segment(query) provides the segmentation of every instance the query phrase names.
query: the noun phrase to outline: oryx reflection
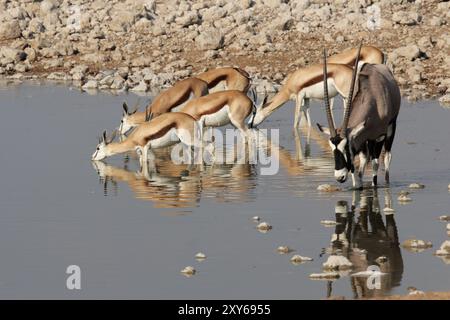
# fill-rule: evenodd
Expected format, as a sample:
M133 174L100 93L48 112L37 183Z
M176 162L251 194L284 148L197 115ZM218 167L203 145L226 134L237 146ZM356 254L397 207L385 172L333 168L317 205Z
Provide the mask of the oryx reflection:
M398 239L398 232L394 214L384 214L379 202L378 190L369 188L362 191L354 190L352 205L348 206L347 201L337 201L335 213L337 224L331 238L330 247L325 250L330 255L343 255L352 263L351 274L348 274L354 298L364 298L380 296L388 294L391 289L400 285L403 273L403 261ZM371 268L379 269L381 273L378 288L370 288L367 284L368 276L363 275ZM390 207L392 202L389 188L384 189L385 197L385 207ZM332 282L327 283L327 297L332 295Z

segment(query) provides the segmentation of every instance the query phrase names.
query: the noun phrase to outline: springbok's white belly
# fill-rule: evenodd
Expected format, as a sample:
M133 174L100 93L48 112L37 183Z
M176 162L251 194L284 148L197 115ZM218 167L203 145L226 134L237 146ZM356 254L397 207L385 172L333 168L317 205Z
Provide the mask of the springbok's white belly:
M321 101L324 97L323 81L321 81L304 89L303 88L304 96L305 98L314 99L321 99ZM337 90L333 79L328 79L328 93L330 98L334 97L339 93Z
M218 127L226 125L230 123L230 120L228 112L229 112L229 107L230 106L226 105L225 106L215 113L204 115L201 120L203 120L205 125L205 126L212 127Z
M175 128L172 128L165 134L161 137L150 141L150 148L155 148L153 149L167 147L177 143L180 141Z

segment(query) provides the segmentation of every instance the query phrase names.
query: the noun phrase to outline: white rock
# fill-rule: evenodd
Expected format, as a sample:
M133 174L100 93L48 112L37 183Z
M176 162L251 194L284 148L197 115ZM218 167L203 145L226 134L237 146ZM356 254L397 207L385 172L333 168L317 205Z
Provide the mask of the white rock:
M185 267L185 268L181 270L181 273L187 276L191 276L195 274L196 273L196 269L195 268L191 266L189 266Z
M450 240L447 240L443 242L440 247L435 253L435 255L442 256L450 255Z
M98 82L95 80L89 80L89 81L85 83L82 87L83 90L93 89L97 89L98 87Z
M204 253L200 252L196 254L195 257L197 260L204 260L206 259L206 255Z
M444 221L450 221L450 216L446 215L443 215L439 217L439 220Z
M319 191L326 192L333 192L340 191L340 188L334 185L326 184L322 184L317 187L318 192Z
M424 189L425 187L425 185L418 183L413 183L409 185L409 188L412 189Z
M260 217L258 216L254 216L253 218L252 216L252 220L256 222L260 221Z
M337 222L332 220L321 220L320 223L325 226L335 226L339 224L341 224Z
M260 231L268 231L272 229L272 227L269 223L265 222L262 222L258 224L256 228Z
M326 272L322 273L314 273L309 275L309 278L313 280L330 280L339 279L340 277L339 273L335 272Z
M130 91L135 92L144 92L148 91L148 86L145 81L140 81L138 85L131 89L130 90Z
M214 50L222 48L224 44L224 37L221 32L217 29L211 29L204 32L200 33L200 35L195 38L195 42L196 42L198 48L202 50Z
M280 246L277 248L277 252L281 254L286 254L294 250L292 250L292 249L287 246Z
M406 248L419 249L424 249L432 247L432 243L431 242L417 239L407 239L402 243L402 247Z
M290 261L294 264L299 264L310 261L313 261L313 259L309 257L304 257L299 255L295 255L291 257Z

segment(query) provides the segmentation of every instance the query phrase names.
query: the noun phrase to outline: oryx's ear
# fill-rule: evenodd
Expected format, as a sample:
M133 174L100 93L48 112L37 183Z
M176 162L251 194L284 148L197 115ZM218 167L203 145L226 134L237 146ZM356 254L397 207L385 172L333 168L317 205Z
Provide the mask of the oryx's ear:
M365 126L366 121L363 121L355 127L353 128L349 134L350 139L352 139L359 135L364 128Z
M106 145L107 143L107 133L105 129L102 134L102 140Z
M123 110L123 114L124 116L128 115L128 106L126 102L123 102L123 106L122 104Z
M322 132L328 135L330 135L330 129L328 127L324 127L318 123L317 122L318 129Z

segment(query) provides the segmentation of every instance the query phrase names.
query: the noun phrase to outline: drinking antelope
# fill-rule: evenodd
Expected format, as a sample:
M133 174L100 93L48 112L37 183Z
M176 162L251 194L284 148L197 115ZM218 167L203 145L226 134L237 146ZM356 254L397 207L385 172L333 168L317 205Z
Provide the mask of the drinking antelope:
M250 84L250 77L248 73L244 70L239 68L227 67L212 69L194 76L208 83L208 89L212 90L217 91L217 89L228 90L237 90L241 91L245 93L248 91ZM220 88L219 84L223 83L225 87Z
M178 111L186 101L193 98L197 98L208 94L208 84L204 81L197 78L187 78L189 79L182 80L178 82L172 87L164 91L157 96L151 104L146 107L145 111L137 112L137 109L130 111L126 103L123 104L123 116L119 128L120 134L124 134L134 127L135 127L144 122L146 118L146 114L151 117L155 117L167 112L174 111Z
M147 122L143 123L133 130L129 136L122 141L113 143L114 135L109 140L106 135L106 131L104 131L101 139L100 139L95 151L92 156L92 160L100 160L113 155L130 151L136 150L140 158L141 169L147 166L148 152L149 148L160 148L169 146L179 142L192 147L196 146L199 139L199 133L197 121L191 116L187 114L178 112L169 112L161 115Z
M302 112L311 128L311 122L309 108L310 99L323 99L323 90L322 92L323 80L322 71L323 67L320 63L311 66L302 68L294 72L289 75L286 82L272 100L257 110L254 120L254 124L258 125L266 119L271 114L291 99L296 101L294 124L294 128L298 128L301 118ZM329 65L328 69L330 81L328 82L328 88L329 94L333 99L338 93L344 98L344 104L349 91L349 85L352 73L352 68L346 65L353 63L356 57L355 49L350 49L329 58L333 63ZM360 52L360 61L370 63L381 63L383 59L383 54L379 49L369 46L364 46ZM330 107L333 108L333 100Z
M251 114L254 107L254 102L243 92L235 90L229 90L213 93L190 101L179 111L190 115L198 121L199 121L201 136L203 132L203 127L217 127L226 125L231 123L239 130L245 139L248 135L248 128L244 120ZM252 91L255 98L256 92Z
M334 155L335 163L335 178L341 183L345 182L349 171L352 172L353 186L361 188L364 171L368 160L372 159L372 185L377 185L378 160L384 145L385 153L384 162L386 183L389 183L389 170L391 159L391 150L395 134L397 117L399 112L401 101L400 90L391 72L384 64L364 64L359 73L357 91L353 99L353 94L357 71L354 67L346 109L345 107L343 122L340 128L335 129L331 113L328 96L328 86L324 85L325 106L329 129L317 124L320 130L330 135L329 143ZM358 154L360 161L358 175L358 186L354 176L354 158ZM327 71L326 53L324 49L324 68L323 73L324 83L327 83L328 72ZM354 66L358 66L358 58L357 58Z

